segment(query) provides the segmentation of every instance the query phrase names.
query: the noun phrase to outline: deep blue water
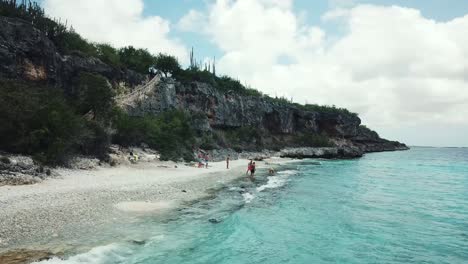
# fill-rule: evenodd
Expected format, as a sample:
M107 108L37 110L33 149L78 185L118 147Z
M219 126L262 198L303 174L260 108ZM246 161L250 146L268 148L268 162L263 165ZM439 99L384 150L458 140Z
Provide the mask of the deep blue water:
M282 167L276 176L260 175L253 183L244 179L222 189L211 199L200 201L179 211L170 218L163 221L149 217L128 230L148 234L148 242L142 246L126 242L117 242L68 259L67 263L241 263L468 263L468 149L446 148L415 148L409 151L370 154L355 160L325 160L303 161ZM63 263L55 259L49 263Z

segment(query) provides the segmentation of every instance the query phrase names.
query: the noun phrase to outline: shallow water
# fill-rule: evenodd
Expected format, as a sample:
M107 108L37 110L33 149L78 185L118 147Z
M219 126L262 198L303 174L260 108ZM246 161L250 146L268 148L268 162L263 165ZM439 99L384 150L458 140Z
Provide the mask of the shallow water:
M180 210L164 220L149 216L123 228L129 234L134 234L139 241L129 242L117 241L113 244L95 248L88 252L61 260L55 259L44 263L267 263L468 263L468 149L442 148L415 148L409 151L370 154L361 159L334 161L304 161L283 167L275 176L259 175L253 183L245 178L220 190L210 199L197 202Z

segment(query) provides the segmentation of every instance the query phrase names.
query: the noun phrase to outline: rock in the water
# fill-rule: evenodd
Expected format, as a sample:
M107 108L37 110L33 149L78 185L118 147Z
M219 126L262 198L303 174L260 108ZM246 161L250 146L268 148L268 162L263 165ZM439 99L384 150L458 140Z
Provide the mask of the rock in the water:
M208 220L210 221L208 222L215 224L221 223L222 221L220 219L212 218Z
M144 240L131 240L131 243L137 245L142 245L146 244L146 241Z

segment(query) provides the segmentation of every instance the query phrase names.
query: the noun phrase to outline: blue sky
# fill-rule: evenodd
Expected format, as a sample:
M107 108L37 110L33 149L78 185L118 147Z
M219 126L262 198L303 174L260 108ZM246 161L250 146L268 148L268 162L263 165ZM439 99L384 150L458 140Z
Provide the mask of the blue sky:
M329 24L324 24L321 20L321 16L328 11L338 7L350 7L362 4L371 4L388 6L395 5L406 7L415 8L421 11L423 16L439 21L447 21L467 14L468 8L468 0L334 0L294 0L294 11L298 13L305 13L306 20L308 24L320 26L327 29L331 33L339 34L343 31ZM185 15L191 10L195 10L204 11L213 0L144 0L144 10L143 14L146 16L159 16L170 21L174 25ZM188 46L194 46L197 56L202 57L218 57L222 55L221 51L207 39L195 33L180 31L174 26L169 34L173 37L179 39ZM41 3L45 0L40 0L37 2Z
M325 0L294 0L294 9L296 13L306 12L306 20L308 24L319 25L332 31L339 34L340 30L322 22L320 18L326 12L339 6L350 7L360 4L370 4L390 6L395 5L419 9L424 17L440 21L446 21L467 14L468 8L468 0L340 0L335 1ZM152 15L157 15L169 20L174 24L178 21L192 9L199 10L205 10L210 0L173 0L169 1L161 0L144 0L145 5L144 14L149 16ZM219 49L209 41L198 34L184 32L174 29L171 35L180 39L189 46L194 46L198 56L203 57L221 56Z

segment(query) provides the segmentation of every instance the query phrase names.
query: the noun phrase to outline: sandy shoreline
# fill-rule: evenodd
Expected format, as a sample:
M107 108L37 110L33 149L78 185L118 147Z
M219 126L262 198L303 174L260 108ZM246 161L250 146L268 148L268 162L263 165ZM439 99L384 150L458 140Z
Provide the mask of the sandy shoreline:
M150 214L162 214L184 203L198 199L208 195L207 191L237 179L245 176L247 160L233 160L228 171L225 162L210 163L209 169L190 167L169 162L154 162L114 168L101 168L89 171L71 170L59 170L61 177L47 180L38 184L19 186L0 186L0 253L11 250L21 248L48 250L59 252L65 252L79 244L77 240L82 240L89 236L95 240L98 233L115 226L136 221L140 216ZM265 162L257 162L259 168L265 167ZM278 163L282 161L274 160L269 162Z

